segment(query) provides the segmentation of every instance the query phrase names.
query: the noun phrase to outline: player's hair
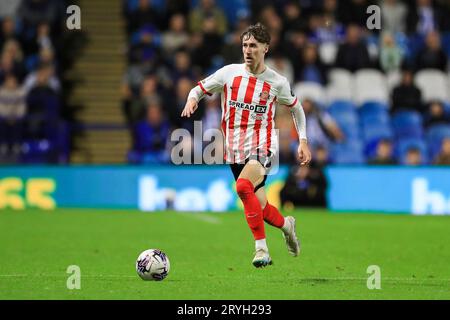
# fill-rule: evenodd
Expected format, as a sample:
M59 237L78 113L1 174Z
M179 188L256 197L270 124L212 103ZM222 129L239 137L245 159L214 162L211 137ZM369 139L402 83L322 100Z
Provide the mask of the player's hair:
M241 42L241 44L245 37L245 39L249 39L252 35L258 42L263 43L269 45L271 39L270 34L265 26L260 23L256 23L255 25L251 25L242 33L240 38Z

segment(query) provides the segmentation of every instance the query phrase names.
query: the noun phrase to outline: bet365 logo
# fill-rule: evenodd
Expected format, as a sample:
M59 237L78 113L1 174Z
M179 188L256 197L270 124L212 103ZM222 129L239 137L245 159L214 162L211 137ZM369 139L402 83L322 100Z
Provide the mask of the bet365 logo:
M56 207L56 203L52 195L56 189L56 183L53 179L43 178L31 178L27 180L16 177L10 177L6 178L0 179L0 210L3 209L10 208L16 210L22 210L30 207L48 210L55 209Z

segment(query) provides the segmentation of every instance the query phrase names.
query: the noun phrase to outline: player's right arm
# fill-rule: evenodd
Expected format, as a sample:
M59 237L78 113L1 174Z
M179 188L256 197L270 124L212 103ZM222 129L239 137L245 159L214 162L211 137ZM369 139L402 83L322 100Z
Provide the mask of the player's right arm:
M211 95L222 90L224 81L223 80L223 76L225 67L223 67L210 76L203 80L198 82L197 86L194 87L190 92L188 96L186 104L181 114L181 117L189 117L197 110L199 101L206 95Z

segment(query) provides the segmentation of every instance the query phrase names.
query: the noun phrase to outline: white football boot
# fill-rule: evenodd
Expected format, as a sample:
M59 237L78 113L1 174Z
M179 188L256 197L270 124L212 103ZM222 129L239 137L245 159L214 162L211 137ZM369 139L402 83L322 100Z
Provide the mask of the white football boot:
M287 245L289 253L294 256L298 256L300 252L300 242L297 237L296 234L296 222L295 218L291 216L287 216L286 218L285 216L285 225L282 230L283 230L283 236Z
M268 265L272 265L272 261L270 257L269 252L263 249L257 249L253 260L252 263L256 268L264 267Z

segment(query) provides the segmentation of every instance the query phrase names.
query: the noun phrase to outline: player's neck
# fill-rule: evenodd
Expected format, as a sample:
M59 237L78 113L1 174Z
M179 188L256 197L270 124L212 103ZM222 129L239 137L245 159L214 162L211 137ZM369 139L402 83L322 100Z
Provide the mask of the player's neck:
M265 67L264 61L263 61L258 64L252 65L253 66L246 65L245 67L247 71L253 74L257 75L263 73L266 69L266 65Z

